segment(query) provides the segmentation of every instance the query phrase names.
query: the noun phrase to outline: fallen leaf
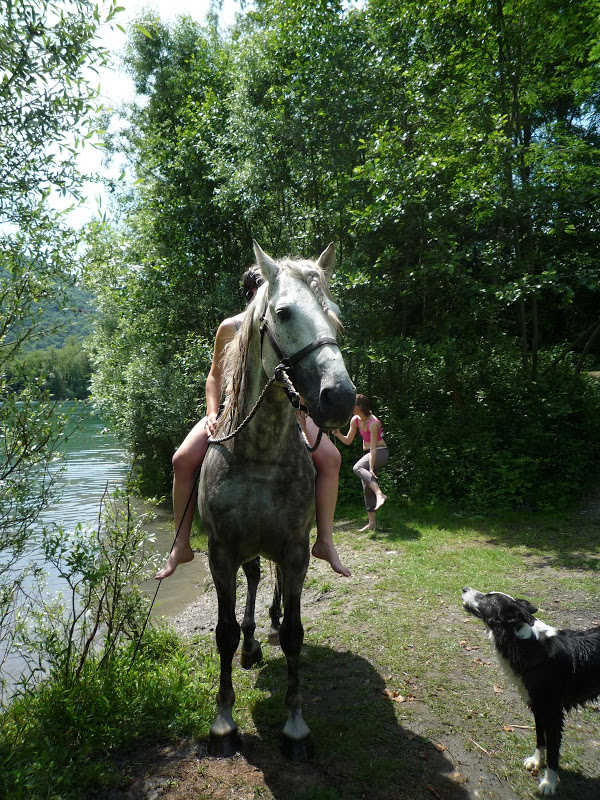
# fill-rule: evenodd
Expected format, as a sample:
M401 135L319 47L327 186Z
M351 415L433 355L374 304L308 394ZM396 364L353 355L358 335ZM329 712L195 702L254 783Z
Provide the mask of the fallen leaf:
M503 689L500 687L496 685L494 685L493 690L495 694L499 694L503 693Z
M406 702L406 698L397 691L388 689L382 691L382 695L396 702L401 703Z

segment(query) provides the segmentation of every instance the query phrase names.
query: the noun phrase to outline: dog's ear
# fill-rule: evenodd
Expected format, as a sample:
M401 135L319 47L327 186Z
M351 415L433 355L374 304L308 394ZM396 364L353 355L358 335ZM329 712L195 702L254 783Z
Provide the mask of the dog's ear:
M500 610L499 614L499 618L502 623L506 625L521 625L525 623L529 625L533 625L535 620L532 614L537 610L532 604L525 600L516 600Z
M525 599L516 599L516 603L517 603L526 611L533 616L538 610L535 606Z

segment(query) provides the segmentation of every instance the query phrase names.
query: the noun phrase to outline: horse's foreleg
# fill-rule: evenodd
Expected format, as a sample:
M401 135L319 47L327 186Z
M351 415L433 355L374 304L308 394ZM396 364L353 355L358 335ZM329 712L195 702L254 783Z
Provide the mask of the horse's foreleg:
M224 569L215 569L211 560L211 570L218 597L218 622L216 628L216 642L220 657L220 683L217 698L218 714L210 728L209 743L209 755L216 757L230 757L241 748L237 726L233 719L232 713L235 697L232 681L232 661L240 639L240 627L235 617L235 609L236 589L235 585L236 571L230 564Z
M281 571L278 565L275 566L275 586L272 603L269 609L269 613L271 624L268 642L272 645L280 645L279 631L280 627L281 613L282 580Z
M260 557L256 558L243 564L243 568L247 581L247 596L244 616L241 627L243 635L243 640L241 654L241 667L249 669L262 660L262 652L260 644L254 636L256 626L255 619L255 605L257 590L260 579Z
M287 660L288 676L288 684L285 701L288 715L283 731L282 746L283 753L292 760L302 762L311 758L314 752L310 730L304 720L302 714L302 699L299 683L299 658L304 636L304 631L301 621L300 605L302 586L302 580L290 580L290 576L283 574L284 596L284 614L279 633L280 643Z

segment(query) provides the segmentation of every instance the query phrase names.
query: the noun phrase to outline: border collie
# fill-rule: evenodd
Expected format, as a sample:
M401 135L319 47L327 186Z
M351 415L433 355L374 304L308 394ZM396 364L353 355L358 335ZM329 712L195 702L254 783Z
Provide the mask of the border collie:
M527 770L539 770L546 756L547 770L538 787L539 794L546 796L554 795L556 791L559 754L565 711L594 700L600 695L600 627L579 631L556 629L535 618L536 607L526 600L514 598L501 592L482 593L466 586L462 591L462 605L469 613L482 620L488 629L502 668L534 715L536 731L536 751L523 762Z

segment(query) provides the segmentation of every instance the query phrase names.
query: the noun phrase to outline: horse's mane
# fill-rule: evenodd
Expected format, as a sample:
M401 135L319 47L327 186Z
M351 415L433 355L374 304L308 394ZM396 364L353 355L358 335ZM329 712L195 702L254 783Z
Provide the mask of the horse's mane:
M254 297L246 308L241 326L232 340L225 349L223 377L227 398L225 408L218 422L218 430L227 427L230 431L239 423L240 399L245 395L247 378L247 365L249 348L254 321L262 316L266 309L268 297L268 285L265 281L258 289ZM315 261L297 259L284 259L277 262L278 267L292 277L299 278L304 281L314 294L337 333L342 330L342 322L329 306L328 301L333 302L325 272Z

